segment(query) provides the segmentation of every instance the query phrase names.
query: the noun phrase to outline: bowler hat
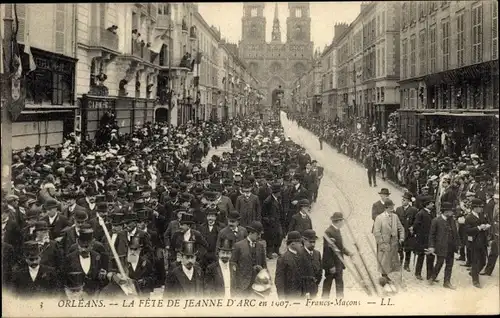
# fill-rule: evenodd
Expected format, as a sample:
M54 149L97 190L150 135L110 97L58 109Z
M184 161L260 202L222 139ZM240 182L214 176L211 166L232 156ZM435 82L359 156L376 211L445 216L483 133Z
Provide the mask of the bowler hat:
M247 229L249 233L254 232L258 233L262 233L263 231L263 227L261 222L257 221L252 221L250 225L246 226Z
M303 230L302 237L305 239L309 241L316 241L318 238L315 231L311 229L308 229L304 231Z
M204 193L204 197L209 201L215 201L217 198L217 193L210 191L205 191Z
M302 237L299 231L292 231L287 234L287 244L294 242L300 242L302 239Z
M334 212L332 216L331 217L331 221L335 222L336 221L344 220L344 218L342 212Z
M411 200L412 198L412 193L411 193L407 191L407 193L406 191L403 195L403 199L404 198L408 200Z
M241 216L240 216L239 212L238 212L235 210L229 212L227 217L229 221L230 220L240 220Z
M92 187L88 187L85 191L85 195L88 197L92 196L96 196L97 194L96 190Z
M247 179L243 180L241 187L244 190L251 190L253 187L251 182Z
M431 196L424 196L420 197L420 199L421 203L425 206L426 205L430 202L433 202L433 197Z
M24 257L28 258L32 257L36 257L40 256L41 252L40 246L38 243L38 242L31 240L33 241L28 241L23 244L23 253Z
M309 207L310 205L310 201L307 199L301 199L298 203L299 206L302 207Z
M384 202L384 206L385 208L394 207L394 202L392 200L388 199Z
M88 219L88 215L85 210L85 209L80 208L80 209L75 208L74 213L74 218L76 222L80 222L80 223L85 221Z
M449 211L451 210L452 211L456 209L454 208L452 203L448 202L443 202L441 205L441 210L444 211Z
M188 256L195 256L197 253L196 249L193 241L184 241L183 240L181 249L180 251L183 255Z
M65 287L71 289L76 289L80 288L84 286L85 274L82 272L70 272L66 274L66 280Z
M39 231L47 231L49 229L46 221L38 221L35 223L35 227L34 231L36 232Z
M180 197L180 201L183 202L191 202L192 197L191 196L189 193L185 192L181 193Z
M390 191L386 188L381 188L380 192L378 194L386 195L390 195Z
M43 206L47 210L59 207L59 203L57 201L50 199L46 201Z
M209 205L208 205L205 211L206 215L215 214L216 216L219 212L218 209L216 205L211 204Z
M220 241L218 248L220 250L228 251L232 251L233 249L234 241L229 239L227 239L225 238Z

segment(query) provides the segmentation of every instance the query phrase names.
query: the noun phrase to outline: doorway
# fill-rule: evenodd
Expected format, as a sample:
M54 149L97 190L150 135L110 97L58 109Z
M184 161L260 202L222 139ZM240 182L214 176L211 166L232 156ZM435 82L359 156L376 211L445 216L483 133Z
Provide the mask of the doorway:
M167 122L168 120L168 110L165 108L157 108L155 112L155 122Z

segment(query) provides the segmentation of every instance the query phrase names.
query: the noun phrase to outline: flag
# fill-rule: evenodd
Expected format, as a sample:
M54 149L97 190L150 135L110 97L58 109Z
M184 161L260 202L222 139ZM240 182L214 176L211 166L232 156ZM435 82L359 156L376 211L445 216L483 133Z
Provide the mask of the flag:
M15 121L19 116L23 110L25 105L25 79L22 73L23 73L22 63L19 50L19 46L14 35L10 43L9 43L12 47L12 58L10 62L10 71L12 75L11 84L11 95L12 99L10 105L7 105L9 113L11 114L12 121Z
M151 51L154 53L159 54L164 43L162 39L161 40L161 36L157 36L154 40L150 48L150 52Z
M24 53L28 54L29 60L28 69L27 69L25 74L27 74L30 72L34 71L36 68L36 64L33 56L31 50L29 38L29 31L28 31L25 38L25 42Z

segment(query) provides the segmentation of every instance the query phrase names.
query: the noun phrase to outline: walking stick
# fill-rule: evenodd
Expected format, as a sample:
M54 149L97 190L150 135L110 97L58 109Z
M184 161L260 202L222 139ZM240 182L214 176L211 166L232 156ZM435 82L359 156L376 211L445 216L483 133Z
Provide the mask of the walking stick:
M388 279L388 274L384 271L375 249L371 243L368 237L365 232L365 238L368 242L368 244L371 250L375 255L377 260L377 263L380 268L382 268L383 273L387 276ZM393 284L388 284L391 289L391 292L395 292L394 289L395 287L391 285Z

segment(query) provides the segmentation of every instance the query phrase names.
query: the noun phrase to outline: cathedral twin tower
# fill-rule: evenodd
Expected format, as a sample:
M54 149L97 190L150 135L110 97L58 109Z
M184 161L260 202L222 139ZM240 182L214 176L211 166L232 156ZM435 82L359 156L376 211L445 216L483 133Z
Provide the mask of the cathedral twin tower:
M313 57L313 43L311 39L311 21L309 7L309 3L288 3L289 16L286 21L286 40L283 44L278 12L278 8L276 3L275 8L271 38L271 42L266 42L266 20L264 13L265 3L255 2L245 2L243 6L242 31L242 39L239 43L239 55L246 63L251 73L260 81L262 89L268 92L267 101L269 106L272 92L281 85L286 97L292 89L291 84L311 66Z

